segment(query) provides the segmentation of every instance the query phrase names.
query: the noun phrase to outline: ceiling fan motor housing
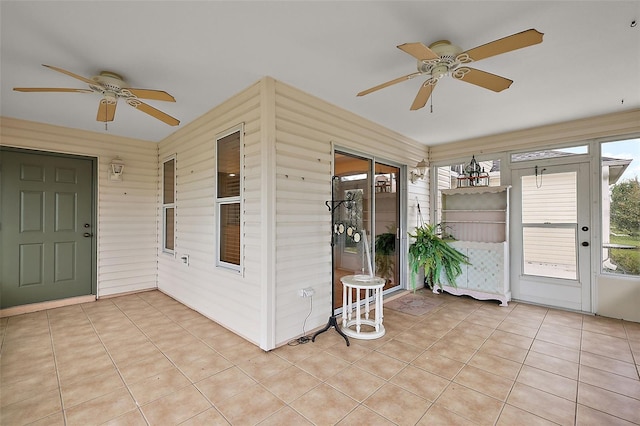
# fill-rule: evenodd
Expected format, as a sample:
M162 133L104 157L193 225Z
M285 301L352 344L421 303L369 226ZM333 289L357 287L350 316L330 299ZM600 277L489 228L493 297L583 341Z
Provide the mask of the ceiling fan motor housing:
M120 94L123 88L127 87L121 76L115 73L106 71L102 71L98 76L93 77L93 80L98 84L90 86L92 89L103 94L107 99L112 98L115 100Z
M447 40L441 40L431 44L428 48L439 56L439 59L429 60L418 60L418 71L425 74L430 74L433 79L439 79L447 75L458 67L460 63L457 59L458 55L464 51L461 48L453 44Z

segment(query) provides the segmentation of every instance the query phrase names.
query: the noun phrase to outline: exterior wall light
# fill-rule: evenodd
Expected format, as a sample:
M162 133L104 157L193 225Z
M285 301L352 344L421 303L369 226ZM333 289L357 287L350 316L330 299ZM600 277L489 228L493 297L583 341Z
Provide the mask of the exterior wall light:
M411 183L416 184L417 180L422 179L426 176L427 170L427 164L423 158L415 167L415 170L411 171L410 174L410 179Z
M109 181L122 181L122 176L125 166L124 162L119 157L115 157L110 163L109 172Z

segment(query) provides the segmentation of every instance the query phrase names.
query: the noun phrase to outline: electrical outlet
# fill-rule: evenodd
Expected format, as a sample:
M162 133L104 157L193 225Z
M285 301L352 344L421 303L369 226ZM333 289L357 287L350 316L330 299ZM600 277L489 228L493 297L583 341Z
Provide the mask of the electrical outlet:
M314 295L315 291L313 288L309 287L307 288L301 289L298 291L298 295L301 297L310 297Z

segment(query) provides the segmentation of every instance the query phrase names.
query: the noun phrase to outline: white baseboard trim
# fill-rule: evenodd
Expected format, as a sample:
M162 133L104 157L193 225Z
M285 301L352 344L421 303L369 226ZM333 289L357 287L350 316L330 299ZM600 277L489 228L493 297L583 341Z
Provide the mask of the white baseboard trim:
M92 302L96 301L96 295L88 295L86 296L81 296L57 300L43 302L24 305L4 309L0 309L0 318L13 316L61 307L78 304Z

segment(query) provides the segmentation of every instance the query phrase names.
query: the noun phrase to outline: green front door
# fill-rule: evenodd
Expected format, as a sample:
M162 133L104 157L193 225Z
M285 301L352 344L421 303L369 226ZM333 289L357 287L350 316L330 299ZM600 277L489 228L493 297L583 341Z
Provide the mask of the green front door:
M92 294L93 212L93 161L88 159L1 150L0 155L0 239L1 269L0 308L6 308L20 305Z

